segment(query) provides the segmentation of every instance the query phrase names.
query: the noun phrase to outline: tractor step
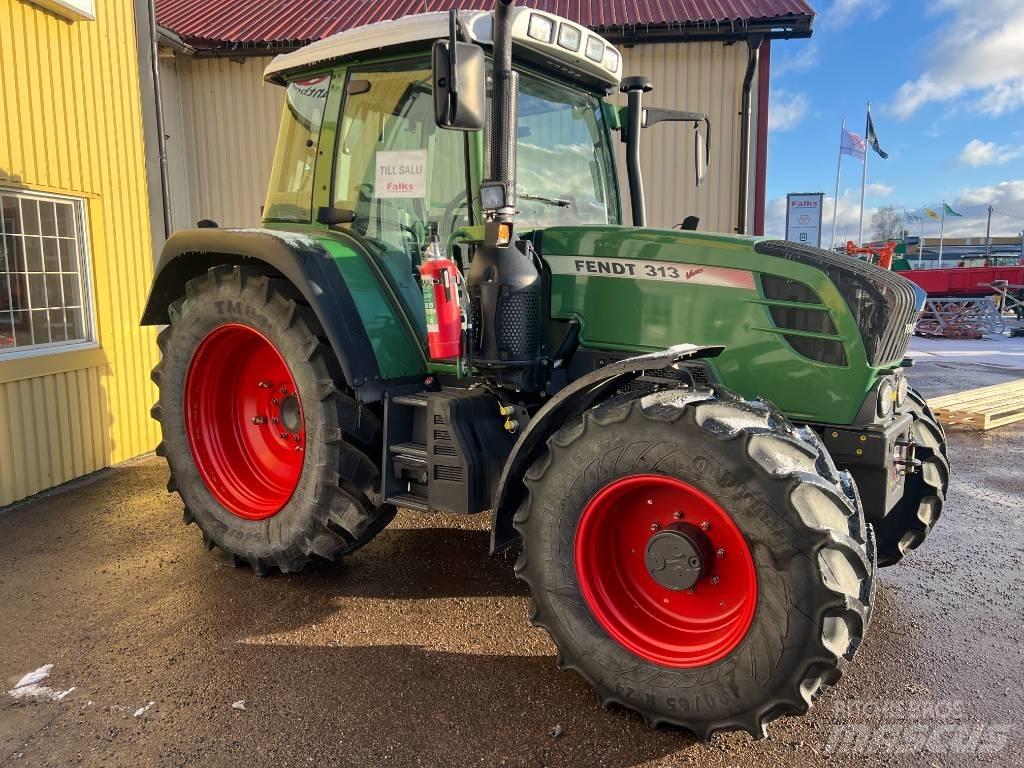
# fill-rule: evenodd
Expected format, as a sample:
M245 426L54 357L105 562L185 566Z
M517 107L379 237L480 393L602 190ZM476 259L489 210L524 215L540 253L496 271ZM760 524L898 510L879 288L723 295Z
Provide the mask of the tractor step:
M427 458L427 450L425 444L417 442L404 442L389 446L390 454L403 456L411 460L421 460L426 464Z
M428 511L429 506L426 498L417 495L406 493L399 493L387 499L387 503L395 505L397 507L410 509L418 511Z
M426 408L428 403L428 398L426 394L414 394L410 395L402 395L391 398L390 402L394 405L419 408Z

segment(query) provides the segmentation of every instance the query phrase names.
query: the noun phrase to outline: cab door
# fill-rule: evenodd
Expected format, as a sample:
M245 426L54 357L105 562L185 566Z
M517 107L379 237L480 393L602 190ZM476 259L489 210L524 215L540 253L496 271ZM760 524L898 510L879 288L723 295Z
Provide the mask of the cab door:
M437 233L443 244L456 228L471 223L466 201L466 150L468 138L463 132L440 130L434 122L429 59L419 58L395 62L351 66L345 74L344 96L335 136L334 160L330 190L330 206L353 212L353 222L343 226L367 244L422 338L426 330L417 268L430 233Z

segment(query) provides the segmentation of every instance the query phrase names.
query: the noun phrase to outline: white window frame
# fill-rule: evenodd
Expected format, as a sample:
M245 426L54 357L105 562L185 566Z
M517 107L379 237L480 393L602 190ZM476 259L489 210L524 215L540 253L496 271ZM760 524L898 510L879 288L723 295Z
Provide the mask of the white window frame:
M75 212L76 238L79 250L79 285L86 338L70 341L47 342L26 347L0 348L0 364L6 361L50 355L71 351L94 349L99 347L96 323L96 315L93 289L92 266L87 210L88 200L80 196L36 191L30 189L9 187L0 185L0 195L13 196L21 200L26 200L70 202ZM0 214L0 238L6 238L5 224Z

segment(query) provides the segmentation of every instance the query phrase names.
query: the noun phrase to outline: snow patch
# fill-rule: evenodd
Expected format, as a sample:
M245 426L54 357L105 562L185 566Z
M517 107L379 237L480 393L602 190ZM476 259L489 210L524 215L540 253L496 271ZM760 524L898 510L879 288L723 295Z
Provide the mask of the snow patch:
M150 701L146 706L138 708L133 714L133 717L137 718L143 715L154 705L155 701Z
M18 699L40 698L58 701L62 700L75 689L75 686L61 692L47 686L40 685L41 682L47 679L54 664L46 664L22 677L8 693L12 697Z

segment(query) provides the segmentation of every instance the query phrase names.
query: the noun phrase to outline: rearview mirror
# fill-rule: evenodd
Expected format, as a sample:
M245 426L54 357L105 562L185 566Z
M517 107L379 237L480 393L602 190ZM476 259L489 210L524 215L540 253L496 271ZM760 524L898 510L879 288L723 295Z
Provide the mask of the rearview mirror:
M475 44L456 41L457 21L455 10L451 11L449 39L435 42L432 57L432 82L436 124L442 128L469 131L480 130L484 127L486 108L486 79L483 50Z
M708 168L710 159L705 135L700 128L700 124L695 124L694 129L695 136L694 147L695 156L694 159L694 165L696 176L696 185L700 186L705 178Z

